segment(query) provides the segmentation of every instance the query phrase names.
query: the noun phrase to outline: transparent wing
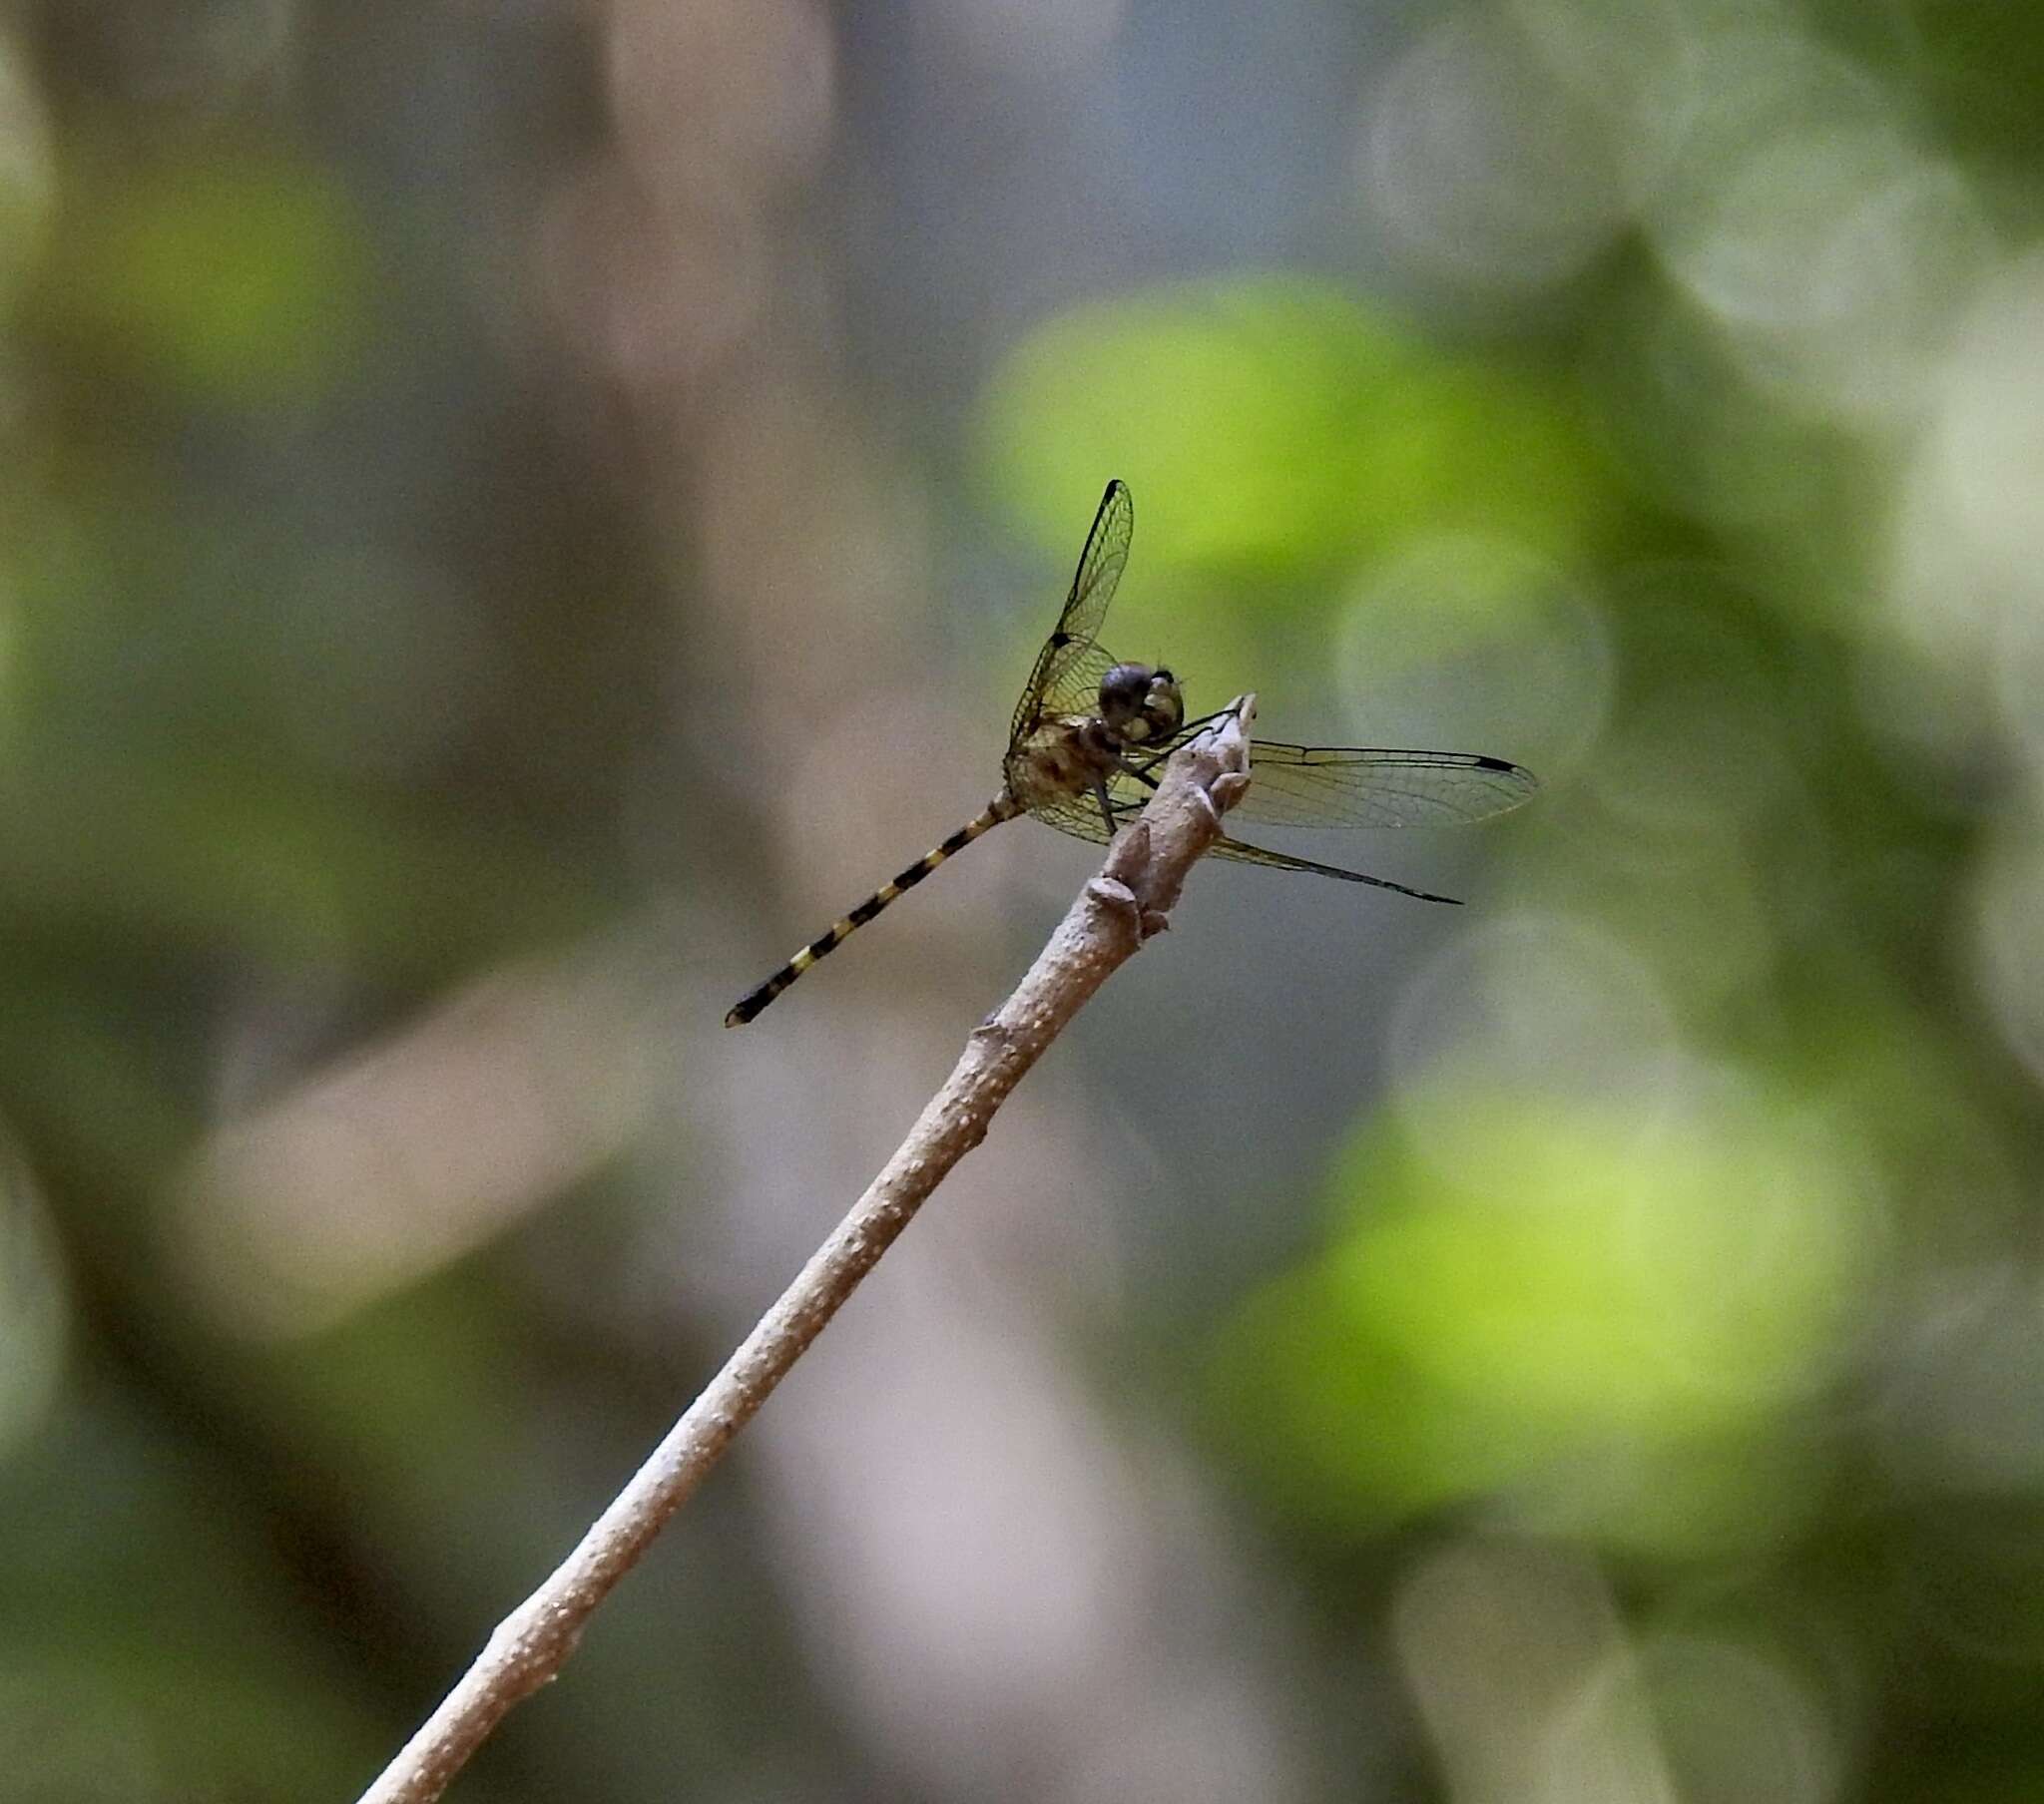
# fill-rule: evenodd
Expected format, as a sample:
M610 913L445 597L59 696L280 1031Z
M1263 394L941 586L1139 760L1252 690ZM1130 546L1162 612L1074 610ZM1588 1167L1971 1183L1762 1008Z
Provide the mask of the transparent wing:
M1109 837L1096 797L1073 797L1031 809L1030 816L1077 838L1096 844L1107 844ZM1115 801L1117 827L1125 826L1142 804L1117 797Z
M1233 818L1293 828L1377 828L1465 824L1498 815L1527 801L1539 787L1536 777L1520 766L1486 755L1415 750L1311 747L1258 739L1251 746L1251 783Z
M1385 889L1421 900L1458 905L1458 899L1416 889L1385 879L1277 852L1224 836L1212 849L1214 856L1290 871L1304 872ZM1232 813L1240 816L1246 804L1239 804Z
M1090 710L1096 697L1098 677L1075 706L1071 703L1080 690L1074 672L1094 643L1128 558L1133 531L1133 503L1126 485L1115 479L1107 485L1079 561L1071 590L1053 633L1041 651L1017 706L1011 726L1011 745L1020 741L1047 714Z
M1275 741L1253 740L1250 788L1232 812L1233 820L1296 828L1375 828L1469 824L1518 807L1538 790L1538 779L1525 768L1487 755L1391 749L1305 747ZM1149 757L1138 767L1110 772L1107 781L1118 825L1135 816L1154 794L1157 778L1174 745ZM1087 816L1098 829L1100 812L1097 798L1088 797ZM1272 852L1264 861L1282 864L1285 855ZM1108 655L1095 652L1104 672Z
M1278 852L1224 836L1212 849L1215 856L1266 867L1312 874L1382 888L1426 901L1454 904L1457 899L1415 889L1396 882ZM1107 843L1109 835L1096 797L1074 797L1032 810L1033 817L1077 838L1096 844ZM1118 830L1135 817L1152 792L1127 778L1117 778L1110 786Z
M1100 645L1066 647L1066 655L1051 674L1038 702L1036 719L1096 713L1100 706L1100 684L1117 660Z

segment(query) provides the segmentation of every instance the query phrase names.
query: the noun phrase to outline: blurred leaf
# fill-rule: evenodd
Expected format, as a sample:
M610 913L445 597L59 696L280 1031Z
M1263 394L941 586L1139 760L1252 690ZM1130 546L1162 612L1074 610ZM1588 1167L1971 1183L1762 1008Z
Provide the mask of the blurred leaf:
M210 768L200 758L161 763L75 755L62 763L0 770L0 880L15 911L55 932L93 931L142 949L203 951L230 943L284 964L356 959L384 974L425 974L587 927L594 920L595 892L535 838L449 819L446 814L362 791L290 783L240 764Z
M982 431L987 463L999 487L1059 545L1071 535L1071 521L1111 474L1128 479L1150 528L1145 547L1184 569L1284 575L1336 570L1419 537L1465 529L1517 540L1553 558L1576 558L1596 537L1608 504L1605 481L1564 389L1547 378L1450 358L1429 349L1339 291L1302 278L1278 276L1206 284L1077 310L1046 324L1015 352L988 394Z
M49 222L55 203L56 173L43 106L22 47L12 32L0 27L0 301L10 304L27 274L36 266L46 246Z
M14 1556L0 1577L7 1623L0 1716L11 1728L8 1797L292 1796L330 1785L334 1772L358 1770L374 1757L379 1737L346 1656L274 1601L291 1583L261 1537L242 1534L233 1506L239 1499L152 1424L104 1393L79 1404L45 1442L36 1467L12 1469L0 1487L0 1515Z
M1846 1324L1852 1205L1845 1174L1823 1134L1761 1105L1726 1104L1719 1118L1645 1131L1628 1117L1443 1093L1419 1105L1400 1129L1378 1126L1357 1138L1334 1181L1346 1225L1319 1259L1253 1296L1218 1345L1214 1383L1227 1428L1281 1502L1358 1526L1500 1489L1529 1490L1575 1531L1680 1545L1723 1535L1764 1491L1779 1529L1776 1475L1753 1463L1777 1413L1821 1376ZM1428 1158L1426 1144L1452 1136L1451 1158Z
M64 214L46 304L56 322L123 366L199 401L242 406L298 401L325 388L363 336L368 270L363 225L330 172L263 152L228 159L208 151L94 184Z

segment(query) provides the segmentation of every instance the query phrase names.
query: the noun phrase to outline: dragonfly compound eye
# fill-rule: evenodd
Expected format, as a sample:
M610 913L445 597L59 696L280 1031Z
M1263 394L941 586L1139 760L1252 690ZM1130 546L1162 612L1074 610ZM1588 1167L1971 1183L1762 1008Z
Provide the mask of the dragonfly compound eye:
M1153 674L1141 708L1142 718L1148 728L1140 736L1152 742L1173 736L1183 726L1185 714L1183 695L1171 672L1160 668Z
M1116 737L1137 742L1150 742L1175 732L1183 717L1183 701L1170 672L1132 663L1114 665L1102 679L1100 689L1100 717Z

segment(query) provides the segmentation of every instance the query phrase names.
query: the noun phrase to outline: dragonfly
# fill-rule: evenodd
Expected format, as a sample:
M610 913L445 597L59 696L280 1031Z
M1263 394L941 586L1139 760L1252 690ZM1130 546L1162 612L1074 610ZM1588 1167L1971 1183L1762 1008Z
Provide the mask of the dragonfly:
M1012 718L999 791L984 810L852 909L744 996L724 1017L727 1028L752 1022L815 963L993 826L1027 815L1083 840L1105 845L1147 804L1166 758L1219 715L1187 721L1181 687L1169 669L1117 661L1099 645L1099 635L1129 556L1134 526L1133 500L1125 483L1107 484L1055 628L1039 653ZM1466 824L1501 814L1529 800L1539 785L1530 770L1484 754L1401 749L1314 747L1257 738L1250 743L1251 784L1230 819L1293 828L1374 828ZM1211 849L1223 858L1380 888L1428 902L1454 904L1457 899L1224 836Z

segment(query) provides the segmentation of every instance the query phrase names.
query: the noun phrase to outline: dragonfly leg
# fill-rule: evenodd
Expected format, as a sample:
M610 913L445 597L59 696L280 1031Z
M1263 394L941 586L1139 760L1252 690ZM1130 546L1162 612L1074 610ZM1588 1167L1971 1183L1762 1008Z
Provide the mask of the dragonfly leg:
M1184 745L1194 734L1218 721L1235 717L1237 709L1224 708L1184 723L1172 737L1171 741L1138 763L1118 755L1115 762L1122 771L1154 789L1159 785L1152 775L1176 750Z
M1187 737L1217 721L1234 717L1236 710L1232 708L1224 708L1183 723L1173 736L1175 744L1182 744Z
M1119 755L1115 758L1116 767L1127 775L1140 782L1153 791L1159 787L1158 779L1151 774L1163 760L1165 754L1161 754L1138 765Z
M1102 811L1103 819L1109 839L1113 838L1117 825L1113 803L1104 777L1096 776L1094 783L1094 791Z

